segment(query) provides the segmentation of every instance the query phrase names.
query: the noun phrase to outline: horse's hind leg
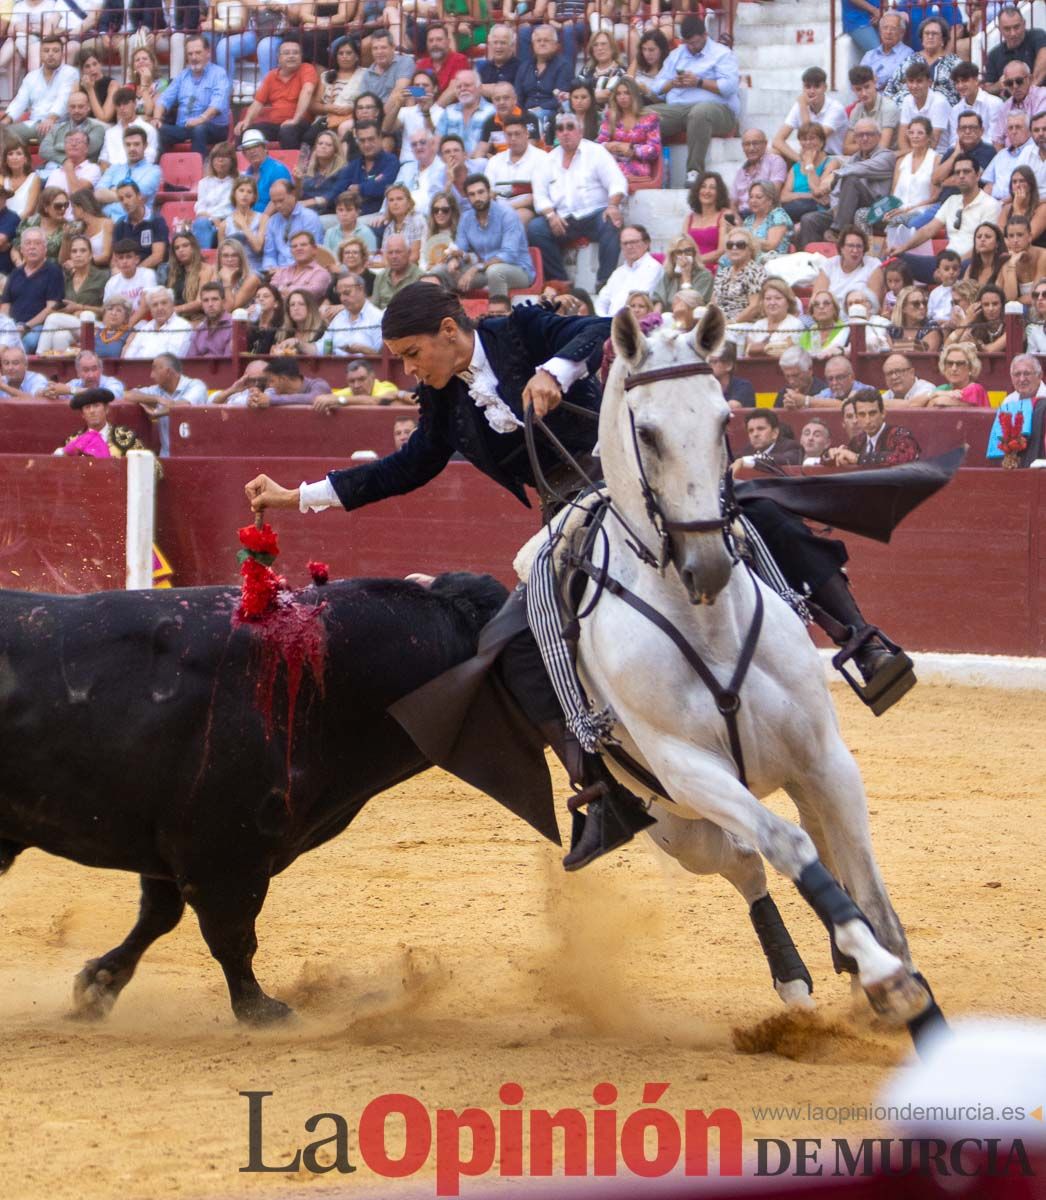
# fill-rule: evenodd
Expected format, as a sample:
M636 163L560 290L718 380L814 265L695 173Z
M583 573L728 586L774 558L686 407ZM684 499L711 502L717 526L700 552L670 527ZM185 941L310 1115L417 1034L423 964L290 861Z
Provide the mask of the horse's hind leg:
M700 875L718 873L732 883L749 905L749 915L770 969L774 988L786 1005L800 1007L812 1007L812 980L769 892L764 868L760 856L709 821L681 818L656 806L654 811L658 823L649 833L655 843L690 872Z
M139 918L124 942L101 957L86 963L74 982L74 1016L87 1019L101 1019L109 1013L120 993L130 980L143 954L158 938L171 931L178 923L184 910L184 901L176 884L171 881L142 877Z

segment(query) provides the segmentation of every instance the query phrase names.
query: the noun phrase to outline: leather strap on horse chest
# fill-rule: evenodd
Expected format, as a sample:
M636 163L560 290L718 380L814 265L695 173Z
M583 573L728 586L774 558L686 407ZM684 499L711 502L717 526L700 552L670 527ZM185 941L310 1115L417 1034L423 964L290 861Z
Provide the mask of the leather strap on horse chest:
M740 691L752 661L762 626L764 606L761 591L754 577L755 603L751 623L746 634L730 683L723 687L697 651L667 618L606 572L587 561L578 561L577 569L584 571L602 588L616 596L642 615L668 636L711 693L726 726L732 755L742 786L748 786L737 719L740 703Z

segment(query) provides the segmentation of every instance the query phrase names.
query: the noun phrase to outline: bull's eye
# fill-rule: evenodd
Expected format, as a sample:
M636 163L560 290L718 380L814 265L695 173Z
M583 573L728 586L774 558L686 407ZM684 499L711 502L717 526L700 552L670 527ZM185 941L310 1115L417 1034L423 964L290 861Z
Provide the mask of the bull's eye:
M655 452L657 451L659 442L657 430L653 426L639 425L637 428L637 435L640 442L645 448Z

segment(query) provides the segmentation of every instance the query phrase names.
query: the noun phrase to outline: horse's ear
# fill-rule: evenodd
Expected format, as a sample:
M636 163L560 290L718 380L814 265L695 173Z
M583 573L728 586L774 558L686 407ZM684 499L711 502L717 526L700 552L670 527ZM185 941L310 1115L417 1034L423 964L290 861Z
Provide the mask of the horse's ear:
M721 310L715 305L709 305L695 328L694 339L695 348L700 356L706 359L720 348L725 338L726 330L726 319Z
M617 359L622 359L629 369L635 369L645 358L648 351L646 341L636 317L630 308L626 307L616 313L612 322L611 337Z

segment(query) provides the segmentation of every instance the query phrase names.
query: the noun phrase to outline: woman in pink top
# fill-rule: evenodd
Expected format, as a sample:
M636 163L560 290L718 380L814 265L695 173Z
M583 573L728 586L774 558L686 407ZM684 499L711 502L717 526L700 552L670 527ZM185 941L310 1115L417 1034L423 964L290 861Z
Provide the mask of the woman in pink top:
M729 193L720 174L708 171L701 173L688 194L688 204L691 210L684 221L683 234L691 237L697 246L702 264L714 273L719 259L725 252L726 233L733 225L727 219L730 209Z
M976 381L981 371L981 363L974 343L965 341L945 346L939 357L939 369L947 382L929 395L928 406L952 408L966 406L990 408L990 400L984 387Z
M617 81L613 88L597 139L611 154L626 177L644 180L652 179L662 151L659 119L656 113L645 111L641 92L634 80L626 77Z

